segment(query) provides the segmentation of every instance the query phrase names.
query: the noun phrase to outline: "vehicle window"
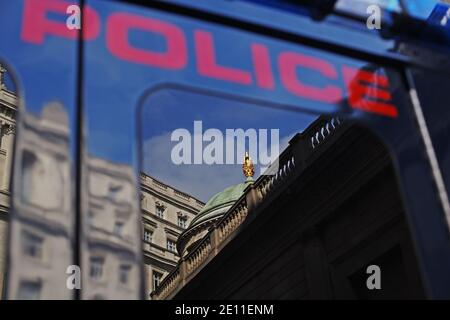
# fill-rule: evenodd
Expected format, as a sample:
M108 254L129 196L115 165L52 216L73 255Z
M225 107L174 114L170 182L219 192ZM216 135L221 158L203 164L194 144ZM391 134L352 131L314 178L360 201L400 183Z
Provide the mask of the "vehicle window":
M85 46L84 118L82 172L82 269L88 269L90 258L102 256L105 267L99 280L85 278L82 299L99 295L109 298L139 297L139 267L144 266L146 297L154 299L187 298L216 298L383 297L391 296L420 297L424 295L421 275L445 293L440 276L448 277L445 266L436 258L447 253L447 226L443 223L442 206L437 195L422 137L418 129L403 63L378 54L357 52L359 37L353 33L349 40L352 51L311 39L271 33L264 27L241 25L232 19L211 22L190 14L190 9L173 14L163 8L101 1L87 1L106 29ZM377 267L388 269L389 279L396 279L391 291L364 295L358 282L362 271L377 274ZM127 259L132 267L127 278L132 292L120 283L120 267ZM306 28L324 23L327 28L333 26L326 19L321 22L300 18L298 23ZM382 50L396 50L395 41L382 41ZM250 269L255 270L255 278L236 279ZM266 268L268 261L280 261L286 263ZM416 253L425 272L419 273ZM433 239L426 238L430 230L437 231ZM222 275L220 284L208 278ZM290 277L285 268L299 270ZM111 287L104 286L103 279L111 279ZM153 274L159 274L155 290ZM233 282L242 284L241 289L233 288ZM396 276L402 269L408 276ZM378 286L375 275L371 286Z
M444 45L448 43L449 1L425 0L344 0L317 2L243 0L218 3L179 1L100 1L27 0L2 2L0 54L0 296L10 299L141 299L167 299L257 299L348 298L365 299L449 297L450 257L448 232L450 228L448 122L444 83L448 83ZM368 21L382 12L386 30Z
M38 98L26 106L20 105L20 89L13 76L13 70L0 63L0 285L3 297L11 299L47 299L52 298L69 299L73 298L73 292L65 285L67 278L66 269L73 265L73 220L70 172L69 115L61 99L51 99L40 106L38 102L46 93L38 92ZM36 93L34 88L27 91L31 97Z
M309 268L317 267L312 248L320 247L325 260L320 277L331 277L330 290L339 298L355 298L420 297L424 294L405 213L403 202L390 152L380 139L366 128L347 118L332 115L294 112L275 106L258 104L169 87L149 94L143 101L139 114L141 154L141 192L146 200L143 210L144 223L155 223L151 242L144 243L146 275L162 274L162 280L151 294L154 299L164 299L168 297L203 297L197 290L181 293L177 283L200 269L206 278L208 256L232 235L237 240L247 232L253 232L253 244L243 245L232 256L227 264L229 269L221 269L221 282L216 282L217 292L233 283L234 276L251 265L255 270L252 280L259 283L256 292L246 294L246 284L230 296L216 296L224 298L275 298L303 296L277 289L272 280L266 283L265 279L291 277L301 280ZM281 261L286 253L273 249L295 230L300 238L302 257L296 272L284 271L280 261L278 269L276 261L268 271L262 251L276 250L273 259ZM382 291L370 291L366 285L367 267L378 266L389 279L389 286ZM268 220L255 231L244 222L250 219L251 213L262 216L266 215ZM319 284L299 283L300 291L325 294ZM162 258L170 259L165 270L151 262ZM176 223L182 214L188 222L186 230ZM208 242L217 229L219 240L213 244ZM187 263L187 272L180 277L181 263ZM152 279L147 279L147 293L151 292ZM158 215L158 210L164 210L164 216Z

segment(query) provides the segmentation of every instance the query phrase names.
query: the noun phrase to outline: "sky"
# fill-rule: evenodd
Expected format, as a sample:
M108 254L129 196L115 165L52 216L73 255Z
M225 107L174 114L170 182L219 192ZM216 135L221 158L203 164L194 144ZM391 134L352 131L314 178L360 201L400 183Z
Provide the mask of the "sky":
M261 129L267 129L270 137L270 129L279 129L279 151L284 150L292 136L306 128L318 116L290 112L222 98L175 90L163 90L152 95L145 100L141 109L142 147L142 164L144 172L203 201L207 201L214 194L228 187L245 181L242 171L241 164L176 164L172 161L171 152L178 141L171 141L171 135L174 130L181 128L187 129L192 135L191 143L193 148L194 121L202 121L203 132L210 128L215 128L220 130L226 139L225 129L255 129L257 133ZM261 141L270 149L272 140L259 137ZM255 180L261 171L259 163L255 167ZM204 141L203 148L210 143ZM235 143L234 151L236 156L237 151ZM224 140L224 146L230 141ZM243 155L238 155L239 159L243 159Z

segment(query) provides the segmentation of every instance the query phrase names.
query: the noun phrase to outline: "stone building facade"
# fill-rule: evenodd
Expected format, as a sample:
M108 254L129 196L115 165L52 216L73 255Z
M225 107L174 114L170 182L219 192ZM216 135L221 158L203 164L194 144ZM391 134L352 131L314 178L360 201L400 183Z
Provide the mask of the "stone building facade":
M0 169L0 251L0 293L2 292L3 284L3 277L5 265L6 235L8 216L8 212L10 200L9 184L11 168L12 158L13 143L15 132L15 117L17 102L17 98L15 94L6 89L2 81L4 69L0 66Z
M62 299L69 299L73 293L64 285L66 278L65 271L71 260L71 249L73 237L71 207L71 191L73 187L70 177L69 124L67 115L61 103L51 102L43 106L42 111L38 114L27 113L22 115L22 120L20 124L21 139L15 142L15 150L19 150L15 155L15 177L11 199L15 199L14 204L15 215L9 219L8 228L11 232L9 247L9 280L10 288L8 297L13 297L19 299L37 299L52 296Z
M93 157L88 157L86 171L89 178L84 198L89 200L88 225L88 237L86 246L83 252L83 261L87 264L83 267L90 270L88 274L83 279L83 285L92 294L86 299L100 299L113 296L120 299L119 287L123 292L125 297L130 284L136 283L137 271L132 269L122 257L132 255L134 246L132 242L132 234L135 221L129 219L130 213L134 211L133 192L134 184L132 168ZM167 185L141 172L140 181L140 197L143 225L142 224L144 272L146 283L145 291L147 296L177 264L179 256L175 246L179 236L193 219L204 204L191 196ZM116 274L117 269L123 274L126 267L128 283L119 283L120 278ZM102 276L95 279L91 275L97 273L94 268L101 269ZM111 249L105 250L104 243L109 243ZM94 260L95 267L91 265L90 260ZM96 251L96 247L103 248Z
M204 205L201 201L146 174L142 173L140 177L142 216L143 223L142 230L143 243L144 271L146 282L145 294L149 299L149 294L176 265L179 258L176 247L178 237L189 224ZM95 203L98 210L88 214L89 224L92 228L110 229L111 233L106 240L104 231L90 232L93 238L88 240L92 243L107 241L113 243L115 236L126 237L127 226L111 216L111 212L119 213L122 219L132 201L130 188L134 188L132 168L124 168L120 165L89 156L87 169L91 179L88 190L85 190L85 198ZM5 272L6 247L7 243L8 213L10 206L10 191L9 187L15 129L15 121L18 101L15 93L7 89L1 81L0 86L0 297L3 296ZM41 163L48 163L44 153L37 150L43 146L58 153L59 147L68 148L68 144L62 143L68 139L68 125L64 126L64 121L52 121L63 124L57 128L51 127L47 117L58 115L58 106L55 104L44 107L42 115L25 119L28 124L44 135L40 137L27 133L30 149L35 157L42 153ZM30 210L23 208L27 213L31 210L39 211L39 201L44 195L39 190L45 192L45 188L34 188L36 192L28 194L25 191L31 188L24 188L24 197L28 199ZM89 281L84 284L98 287L97 297L84 297L88 298L100 298L108 295L108 290L117 290L110 286L106 287L98 281ZM62 142L54 146L49 144L57 140L46 139L45 131L57 130ZM116 259L120 265L120 252L111 252L107 259ZM24 179L29 178L28 184L37 183L33 173L27 176L24 172ZM29 247L41 251L44 257L46 250L35 244ZM106 278L108 277L108 270L103 270ZM71 237L70 231L66 230L68 235L67 240ZM90 257L84 257L84 261L90 261ZM53 193L57 197L58 193L56 188ZM37 239L34 235L27 240ZM21 250L13 250L17 255ZM13 296L20 296L20 291ZM24 239L16 239L18 243ZM52 240L47 238L41 242ZM65 181L66 186L71 183ZM118 193L116 186L120 186ZM88 265L89 271L93 267ZM24 232L15 232L20 235ZM126 243L122 240L117 243ZM128 251L124 246L123 251ZM62 168L62 172L68 171ZM31 295L30 291L25 295ZM52 224L51 218L48 223Z
M302 132L293 137L278 159L279 167L274 175L262 175L244 187L231 186L209 200L194 222L179 238L179 247L182 257L175 268L152 294L154 300L217 299L254 299L423 299L425 294L418 263L392 161L385 145L370 130L338 118L329 119L320 117ZM374 264L382 270L382 290L369 290L366 269Z
M174 269L180 257L177 251L176 245L180 234L185 230L204 205L201 201L185 193L171 187L143 173L141 175L141 205L143 216L143 243L145 274L147 281L147 294L154 290L166 275Z

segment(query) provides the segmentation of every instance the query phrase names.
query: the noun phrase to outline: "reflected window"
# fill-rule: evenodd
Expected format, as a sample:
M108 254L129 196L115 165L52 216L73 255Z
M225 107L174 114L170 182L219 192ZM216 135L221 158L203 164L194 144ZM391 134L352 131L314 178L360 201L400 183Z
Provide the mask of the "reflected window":
M178 216L178 226L184 229L187 227L187 217L183 216Z
M118 195L121 190L122 190L122 186L118 185L111 184L109 185L108 194L108 198L112 201L117 201Z
M176 242L170 239L167 239L167 250L171 252L176 253Z
M21 281L19 289L17 299L20 300L37 300L41 297L40 296L42 285L40 281Z
M153 241L153 232L151 230L145 229L144 232L144 241L148 243L152 243Z
M94 223L94 219L95 215L93 211L89 211L87 217L87 221L88 225L93 225Z
M123 229L124 229L124 225L125 225L123 221L116 221L115 223L113 232L114 234L119 236L122 235Z
M119 282L122 284L127 284L129 280L129 276L131 268L131 266L127 264L123 264L125 265L121 265L119 269Z
M103 272L104 258L100 257L91 257L90 262L90 269L89 273L91 278L94 279L98 280L102 278Z
M160 205L157 204L155 208L156 215L160 218L163 219L164 217L164 208L165 210L164 206Z
M32 197L35 188L34 183L34 179L33 174L36 170L35 168L39 167L39 162L35 154L27 150L23 151L22 162L23 177L22 182L22 198L25 202L29 202Z
M61 160L44 153L37 154L33 151L27 150L23 150L22 163L21 199L26 203L45 209L54 210L61 209L63 204L63 189L64 183L61 168Z
M162 278L163 275L161 273L154 271L153 270L152 279L153 290L157 290L155 289L160 285Z
M22 250L25 255L35 258L41 258L42 256L43 238L30 233L31 232L25 231L22 234Z

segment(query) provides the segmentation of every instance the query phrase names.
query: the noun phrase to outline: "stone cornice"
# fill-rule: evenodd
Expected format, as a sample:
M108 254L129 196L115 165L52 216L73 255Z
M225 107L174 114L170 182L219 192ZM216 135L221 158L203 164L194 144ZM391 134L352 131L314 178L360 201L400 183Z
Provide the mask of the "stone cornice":
M194 215L197 215L201 208L197 208L189 204L169 195L165 194L162 192L158 192L158 190L147 185L141 183L141 191L146 192L167 203L182 210L186 211Z

